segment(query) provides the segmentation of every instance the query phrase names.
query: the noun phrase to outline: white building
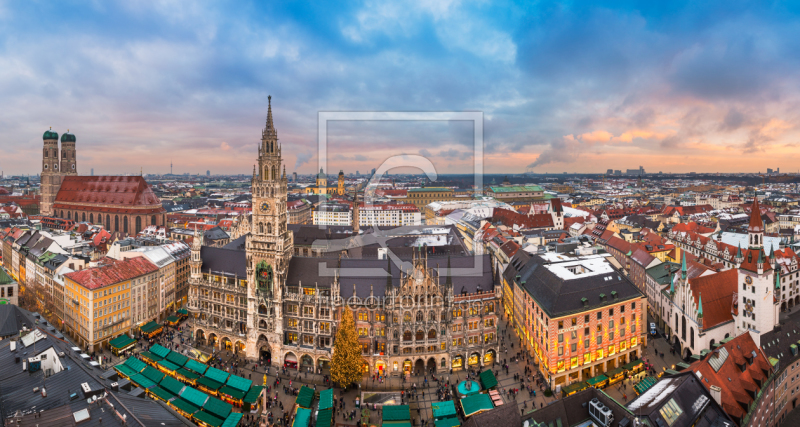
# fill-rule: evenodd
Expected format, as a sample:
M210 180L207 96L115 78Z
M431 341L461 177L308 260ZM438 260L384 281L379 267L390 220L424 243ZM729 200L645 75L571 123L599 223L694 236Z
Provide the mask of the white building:
M377 205L360 205L358 211L358 226L363 227L373 226L388 227L413 226L421 225L421 214L418 208L411 204L381 204ZM353 226L353 209L349 206L344 204L328 203L320 206L312 215L314 225Z

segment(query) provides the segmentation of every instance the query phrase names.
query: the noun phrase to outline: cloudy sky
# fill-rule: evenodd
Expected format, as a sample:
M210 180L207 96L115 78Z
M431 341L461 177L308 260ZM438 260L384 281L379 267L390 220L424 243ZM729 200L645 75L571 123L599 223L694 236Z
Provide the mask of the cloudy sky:
M317 114L322 111L482 111L485 173L546 172L598 172L644 166L647 171L686 172L764 171L768 167L796 171L800 162L800 23L798 2L610 2L606 4L582 2L425 1L307 2L193 2L164 0L108 2L0 2L0 168L7 174L40 173L41 134L51 127L60 134L68 129L77 136L79 172L101 174L166 173L172 160L175 173L251 173L270 95L288 172L309 173L317 169ZM328 124L328 170L363 171L378 167L389 155L420 154L429 157L440 173L472 172L474 127L468 122L375 122L345 121Z

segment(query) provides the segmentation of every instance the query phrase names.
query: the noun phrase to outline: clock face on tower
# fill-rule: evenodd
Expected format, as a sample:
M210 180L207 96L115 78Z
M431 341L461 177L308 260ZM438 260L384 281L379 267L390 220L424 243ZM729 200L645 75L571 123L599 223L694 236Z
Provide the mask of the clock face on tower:
M746 276L745 280L748 285L752 284L752 278L750 276Z
M260 207L261 211L263 212L267 212L269 210L269 206L270 207L268 202L263 202Z

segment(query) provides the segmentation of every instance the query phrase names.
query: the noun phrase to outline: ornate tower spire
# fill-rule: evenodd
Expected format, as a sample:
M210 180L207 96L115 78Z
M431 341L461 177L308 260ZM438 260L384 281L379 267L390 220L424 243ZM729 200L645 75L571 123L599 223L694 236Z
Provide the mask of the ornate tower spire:
M702 296L701 292L698 296L698 306L697 315L698 319L702 319L703 317L702 297Z
M686 280L687 276L687 270L685 252L683 252L681 268L681 278L682 280Z
M268 112L265 131L267 132L274 131L273 118L271 108L271 95L269 95L268 98Z

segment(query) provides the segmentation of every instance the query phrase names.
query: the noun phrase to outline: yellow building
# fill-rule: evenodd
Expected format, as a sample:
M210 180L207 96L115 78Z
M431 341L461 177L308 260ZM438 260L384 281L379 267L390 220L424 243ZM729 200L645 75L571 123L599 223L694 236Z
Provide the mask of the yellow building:
M90 352L97 351L103 348L108 348L108 341L124 333L129 333L132 326L130 313L131 305L131 288L142 282L157 281L158 267L143 256L122 261L106 258L101 259L98 266L71 273L65 274L65 323L67 332L76 340L80 346Z
M307 187L305 189L306 194L315 194L322 195L326 194L344 196L346 191L343 170L340 170L336 186L328 186L327 177L322 168L316 178L315 185Z
M453 189L441 187L428 187L426 188L416 188L408 190L406 199L402 201L413 204L420 209L433 202L451 201L456 199Z

